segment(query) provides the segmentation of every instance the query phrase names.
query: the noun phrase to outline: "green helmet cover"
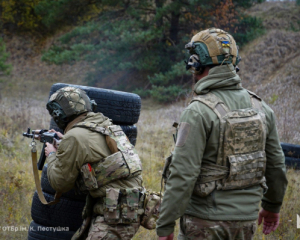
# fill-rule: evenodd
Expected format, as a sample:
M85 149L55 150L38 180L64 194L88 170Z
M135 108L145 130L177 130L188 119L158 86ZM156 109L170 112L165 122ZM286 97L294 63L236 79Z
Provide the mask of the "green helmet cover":
M200 62L202 66L214 65L214 64L211 57L210 57L207 46L204 43L200 42L195 42L197 43L193 43L193 47L190 49L189 50L189 54L191 55L195 54L198 55L199 59ZM232 60L233 58L230 54L229 58L224 55L218 55L217 57L219 65L220 64L228 64L232 63ZM238 58L237 61L236 65L238 64L239 60Z

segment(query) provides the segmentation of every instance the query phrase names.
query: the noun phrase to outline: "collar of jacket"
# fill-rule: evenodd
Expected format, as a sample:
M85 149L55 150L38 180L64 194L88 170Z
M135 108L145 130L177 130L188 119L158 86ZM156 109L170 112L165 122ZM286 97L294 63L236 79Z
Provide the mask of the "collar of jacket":
M233 90L238 89L242 89L241 80L239 76L236 72L234 66L231 64L227 64L225 65L217 66L210 69L208 75L197 82L194 87L194 92L198 95L207 94L210 90L215 89L229 89Z
M101 113L87 112L89 113L84 113L80 115L68 124L64 132L65 135L69 130L70 130L74 127L73 126L80 122L90 122L98 124L101 127L105 127L111 125L112 125L112 121Z
M77 117L72 121L68 123L67 127L65 128L64 133L65 134L76 124L84 120L86 117L88 113L84 113L82 114Z

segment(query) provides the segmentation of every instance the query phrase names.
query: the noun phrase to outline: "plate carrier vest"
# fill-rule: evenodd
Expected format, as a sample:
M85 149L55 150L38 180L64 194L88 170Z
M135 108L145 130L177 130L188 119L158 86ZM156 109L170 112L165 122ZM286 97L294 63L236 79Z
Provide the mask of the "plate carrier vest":
M216 188L219 190L225 190L242 189L260 184L265 190L267 189L265 177L266 159L265 147L266 133L266 118L262 108L262 104L260 98L253 93L249 91L251 99L252 108L234 110L230 110L221 99L211 92L207 94L197 96L190 102L199 101L203 103L214 111L220 120L220 129L219 144L216 164L202 163L201 171L194 189L194 194L201 196L206 196Z
M129 141L122 129L119 125L113 125L105 127L100 127L94 123L87 123L84 122L74 125L74 127L80 127L87 128L92 131L97 132L106 136L106 141L109 147L113 154L95 163L87 163L82 166L81 171L81 177L77 178L76 186L80 191L84 192L97 189L111 182L119 179L130 178L141 174L142 168L141 161L133 145Z
M221 190L229 190L242 189L257 185L261 185L266 193L267 188L265 176L266 162L265 144L267 127L265 114L263 111L261 100L257 95L247 90L250 95L252 108L234 110L230 110L221 99L211 92L204 95L198 95L190 102L198 101L204 104L214 111L218 117L220 122L220 129L219 144L217 156L217 160L215 164L202 162L201 170L194 187L193 194L204 197L210 194L214 189ZM166 183L170 173L169 167L172 160L172 155L166 159L162 177Z

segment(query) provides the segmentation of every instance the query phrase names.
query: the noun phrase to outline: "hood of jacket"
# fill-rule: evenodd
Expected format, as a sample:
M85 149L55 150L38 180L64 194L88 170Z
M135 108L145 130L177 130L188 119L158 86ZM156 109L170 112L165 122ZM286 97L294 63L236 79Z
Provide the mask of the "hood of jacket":
M241 80L241 78L237 74L233 65L231 64L227 64L229 65L223 65L214 67L210 69L208 75L204 77L197 82L194 87L194 92L198 95L205 94L214 89L229 89L233 90L238 89L242 89Z
M76 124L80 122L95 123L99 125L101 127L105 127L111 125L112 125L112 120L105 116L101 113L88 112L81 115L76 118L68 124L64 132L66 133Z

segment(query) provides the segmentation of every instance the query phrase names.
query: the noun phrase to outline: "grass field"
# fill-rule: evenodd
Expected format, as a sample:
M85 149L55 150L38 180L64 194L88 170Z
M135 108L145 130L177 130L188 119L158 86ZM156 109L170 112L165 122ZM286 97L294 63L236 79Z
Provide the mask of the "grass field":
M25 139L20 135L29 126L36 128L47 128L50 119L44 106L45 102L26 98L16 101L12 98L8 97L2 97L1 102L2 107L0 111L1 120L0 129L0 161L1 165L0 174L0 201L2 204L0 211L0 226L28 227L31 221L30 213L32 196L35 189L33 179L30 160L30 154L29 139ZM149 101L145 100L138 125L138 138L136 147L141 157L143 164L143 173L144 183L147 188L156 191L160 191L161 172L165 158L170 152L174 144L172 136L174 132L172 125L174 121L178 120L181 112L187 104L186 102L179 102L168 106L156 105ZM276 232L266 236L262 236L262 229L258 228L255 239L300 239L300 231L296 227L296 213L299 213L300 207L300 195L299 191L300 181L300 173L294 170L289 170L287 174L289 179L289 183L281 213L281 223ZM27 235L27 231L4 231L0 227L0 239L26 239ZM141 228L134 239L138 239L149 240L156 239L155 231L151 231ZM177 234L178 228L175 229Z

